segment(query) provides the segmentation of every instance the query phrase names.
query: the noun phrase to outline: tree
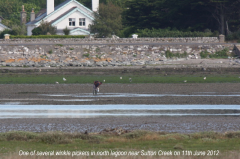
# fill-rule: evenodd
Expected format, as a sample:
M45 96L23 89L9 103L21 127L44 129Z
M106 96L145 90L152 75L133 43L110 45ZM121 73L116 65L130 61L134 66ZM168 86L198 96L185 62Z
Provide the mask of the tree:
M213 0L209 0L211 1L210 3L213 7L214 9L212 15L214 19L215 19L218 24L218 27L221 34L226 34L226 36L229 32L229 28L228 25L229 21L233 20L233 13L235 16L238 11L238 14L239 15L239 11L240 1L238 0L217 0L219 1ZM238 6L238 8L235 7ZM238 16L238 18L240 17Z
M165 1L166 0L161 0L157 1L153 0L134 0L130 1L127 1L126 4L127 8L124 12L125 20L125 24L128 26L133 26L137 29L141 29L148 28L157 27L158 29L157 25L160 23L161 19L162 16L160 16L161 12L157 6L156 3L160 3Z
M5 29L1 32L0 33L0 37L1 39L4 38L4 34L8 34L12 35L12 30L6 29Z
M12 28L12 35L26 35L27 34L27 30L25 25L12 25L11 30Z
M90 25L90 32L93 33L97 34L97 37L109 37L113 34L114 34L118 35L122 26L122 16L121 18L122 9L119 7L114 5L114 4L110 2L106 4L100 4L98 14L96 11L94 14L94 18L95 18L92 25Z
M129 0L126 4L127 9L124 12L124 25L134 27L136 31L136 29L142 29L149 28L147 29L156 28L176 28L180 30L187 31L203 31L208 28L212 31L217 30L223 34L228 30L227 28L231 29L235 31L239 28L240 24L240 12L239 8L240 4L240 0L133 0Z
M33 35L47 35L47 33L50 33L51 35L55 35L57 30L56 27L52 26L50 22L46 22L42 21L39 27L33 29L32 32Z
M32 11L32 7L36 13L40 10L40 7L33 3L25 3L18 0L0 0L0 14L4 19L4 21L2 23L11 28L14 25L20 25L20 14L22 10L22 5L24 5L25 10L27 14L27 21L29 21L30 17L30 12Z

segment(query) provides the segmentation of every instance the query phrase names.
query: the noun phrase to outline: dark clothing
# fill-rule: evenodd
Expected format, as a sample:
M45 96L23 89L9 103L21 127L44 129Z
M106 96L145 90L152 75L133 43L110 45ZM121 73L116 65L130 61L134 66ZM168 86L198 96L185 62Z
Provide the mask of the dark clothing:
M102 83L103 82L95 81L94 84L96 88L100 86Z

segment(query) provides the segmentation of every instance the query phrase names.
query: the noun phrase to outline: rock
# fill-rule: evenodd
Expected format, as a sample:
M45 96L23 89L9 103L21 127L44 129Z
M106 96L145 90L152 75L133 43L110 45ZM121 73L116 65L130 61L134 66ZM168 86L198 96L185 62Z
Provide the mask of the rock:
M136 64L139 65L145 65L145 61L137 61Z
M86 61L81 64L85 67L87 67L90 62L91 61Z
M92 61L91 60L88 64L88 67L94 67L95 65L96 64Z
M125 61L121 64L125 66L130 66L132 64L130 62L126 61Z
M155 65L157 63L154 61L146 61L145 64L148 65Z
M202 68L203 72L204 71L208 70L206 68Z
M118 63L114 61L112 61L108 63L110 64L108 65L117 66L118 64Z
M103 66L103 62L101 61L97 62L96 61L96 66L102 67Z
M1 64L2 66L6 66L7 63L6 62L2 62Z

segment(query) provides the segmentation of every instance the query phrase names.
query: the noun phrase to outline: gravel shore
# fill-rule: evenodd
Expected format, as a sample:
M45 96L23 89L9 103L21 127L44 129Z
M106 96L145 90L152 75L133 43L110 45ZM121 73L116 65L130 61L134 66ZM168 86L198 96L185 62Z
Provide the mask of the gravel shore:
M43 119L39 118L23 119L0 119L0 132L15 131L15 130L22 131L44 132L51 131L76 132L85 132L86 130L89 132L100 132L105 129L120 128L127 130L141 130L158 131L167 132L190 133L208 131L214 131L223 133L229 131L240 131L240 121L239 117L223 116L214 116L216 117L208 116L181 116L183 117L160 116L156 117L152 116L148 116L146 117L109 117L87 118L81 118L77 119L75 118L71 119L67 118L58 118L60 119L53 118Z

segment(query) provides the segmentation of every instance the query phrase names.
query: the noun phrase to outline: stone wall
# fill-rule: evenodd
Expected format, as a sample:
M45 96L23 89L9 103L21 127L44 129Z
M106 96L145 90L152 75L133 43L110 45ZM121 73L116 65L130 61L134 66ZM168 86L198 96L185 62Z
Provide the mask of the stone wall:
M219 41L218 37L191 37L187 38L140 38L136 39L130 38L78 38L70 39L72 38L64 39L11 39L6 41L2 40L1 39L0 44L10 44L29 43L33 43L31 44L38 43L57 43L61 44L70 43L103 43L101 44L108 43L153 43L160 43L158 42L165 43L210 43L218 43Z
M234 46L231 44L208 44L176 45L167 44L139 45L135 44L123 45L108 44L104 45L76 45L72 44L70 45L54 44L49 45L24 45L26 46L10 45L0 46L0 66L27 67L63 67L67 66L84 67L104 67L138 65L157 65L162 64L166 61L171 60L200 59L200 52L205 50L210 53L214 53L221 50L225 48L229 48L229 55L232 51ZM179 58L175 57L170 59L166 58L165 53L167 50L174 54L184 55L188 55L183 58Z

